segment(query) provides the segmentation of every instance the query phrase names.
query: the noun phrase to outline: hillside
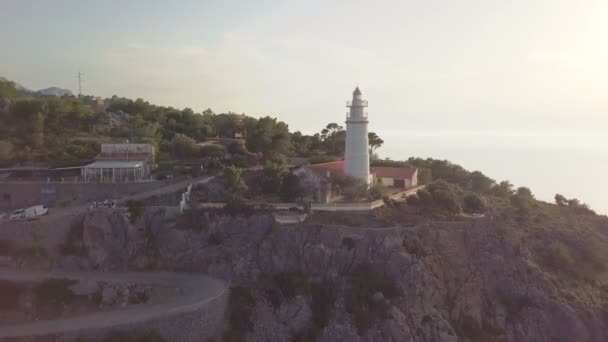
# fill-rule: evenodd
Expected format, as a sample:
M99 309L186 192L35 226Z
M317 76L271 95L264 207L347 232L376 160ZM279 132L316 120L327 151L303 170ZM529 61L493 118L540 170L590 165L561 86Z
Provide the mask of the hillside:
M47 251L41 259L30 253L15 253L22 267L37 268L47 265L72 270L120 271L127 270L204 272L232 283L224 341L290 340L295 341L400 341L467 342L606 341L608 325L606 318L608 275L606 268L608 244L608 218L581 213L569 207L533 202L526 222L510 208L490 210L485 218L454 221L423 220L413 225L399 217L411 206L387 207L370 215L392 218L387 227L343 224L323 222L323 217L297 225L279 226L268 213L230 215L220 210L196 211L175 218L163 209L150 209L133 224L118 212L91 212L53 233L66 232L66 245L45 246ZM370 219L361 214L341 214L358 223ZM0 234L0 241L13 233L7 226ZM39 234L47 230L36 228Z

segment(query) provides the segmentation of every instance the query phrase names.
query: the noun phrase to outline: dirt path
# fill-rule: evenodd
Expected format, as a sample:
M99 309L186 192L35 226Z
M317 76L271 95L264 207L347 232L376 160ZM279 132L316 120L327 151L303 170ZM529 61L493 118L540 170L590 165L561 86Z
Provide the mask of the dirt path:
M138 272L130 273L74 272L50 271L20 271L0 269L0 279L18 281L37 281L49 278L67 278L77 280L139 283L180 288L182 291L180 296L173 297L171 301L160 304L140 305L111 311L94 313L76 317L61 319L41 321L11 326L0 327L0 338L33 336L86 330L142 322L150 320L198 310L212 300L224 294L227 288L227 284L220 280L203 275L179 273L143 273Z

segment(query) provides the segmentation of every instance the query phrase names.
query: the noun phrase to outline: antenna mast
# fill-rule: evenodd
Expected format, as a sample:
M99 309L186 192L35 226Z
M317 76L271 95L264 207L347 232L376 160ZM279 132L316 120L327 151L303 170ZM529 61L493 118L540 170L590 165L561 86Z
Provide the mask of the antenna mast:
M82 84L84 81L84 74L80 72L80 69L75 77L78 79L78 95L79 97L82 96Z

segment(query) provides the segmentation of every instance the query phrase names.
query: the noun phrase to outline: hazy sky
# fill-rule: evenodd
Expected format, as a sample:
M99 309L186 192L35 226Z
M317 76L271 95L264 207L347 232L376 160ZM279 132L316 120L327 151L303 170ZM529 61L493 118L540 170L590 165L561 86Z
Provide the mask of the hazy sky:
M380 131L411 129L474 130L507 130L514 128L528 131L581 128L600 130L607 128L608 90L608 0L423 1L123 1L61 1L1 0L0 27L4 33L0 57L0 74L34 89L54 85L76 90L75 75L79 68L86 74L85 93L107 96L141 97L154 103L192 108L198 111L210 107L217 112L229 111L278 116L294 127L308 132L315 131L327 121L343 121L344 102L358 82L369 101L373 128Z
M550 173L557 184L585 167L592 170L603 185L608 169L608 0L533 0L317 1L246 1L58 0L52 1L0 0L0 30L4 33L0 48L0 74L35 89L53 85L77 90L75 75L79 68L86 74L85 93L108 97L115 94L132 98L141 97L153 103L204 110L244 112L254 116L273 115L287 122L292 129L312 133L329 122L344 122L345 104L357 82L369 101L370 127L387 140L381 152L397 159L415 155L468 159L473 167L484 168L496 147L525 150L550 148L555 155L551 165L534 157L518 163L517 152L511 156L518 167L537 161L539 170L523 173L542 177ZM585 190L573 183L571 193L588 199L608 212L608 200L591 185ZM571 157L587 153L591 161L603 158L599 166L577 164ZM509 178L513 165L492 164L497 177ZM403 137L425 137L415 142L422 146L408 146ZM544 189L540 183L546 199L554 188L547 183ZM469 154L489 152L490 156L471 159ZM523 177L513 183L536 182L540 180ZM450 146L453 137L462 142L462 147ZM447 144L456 152L448 155Z

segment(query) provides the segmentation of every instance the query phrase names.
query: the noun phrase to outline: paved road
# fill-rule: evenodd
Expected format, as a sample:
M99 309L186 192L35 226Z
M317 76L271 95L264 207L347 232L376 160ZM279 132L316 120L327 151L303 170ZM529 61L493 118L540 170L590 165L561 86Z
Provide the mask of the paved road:
M78 280L141 283L174 287L182 289L181 295L171 298L169 302L158 304L140 305L104 312L99 312L81 316L61 319L41 321L17 325L0 327L0 338L11 337L23 337L93 329L147 321L172 315L195 311L226 292L227 286L225 282L203 275L179 273L145 273L141 272L125 273L80 272L42 271L25 272L0 269L0 279L18 281L34 281L49 278L66 278Z
M206 177L201 177L189 179L175 183L160 187L156 189L118 198L119 201L134 200L139 200L159 195L176 192L180 190L185 190L188 184L206 183L214 178L214 176L204 176ZM64 218L68 216L75 216L87 210L89 206L88 204L84 204L80 205L61 208L51 208L48 216L41 217L38 219L47 222Z

